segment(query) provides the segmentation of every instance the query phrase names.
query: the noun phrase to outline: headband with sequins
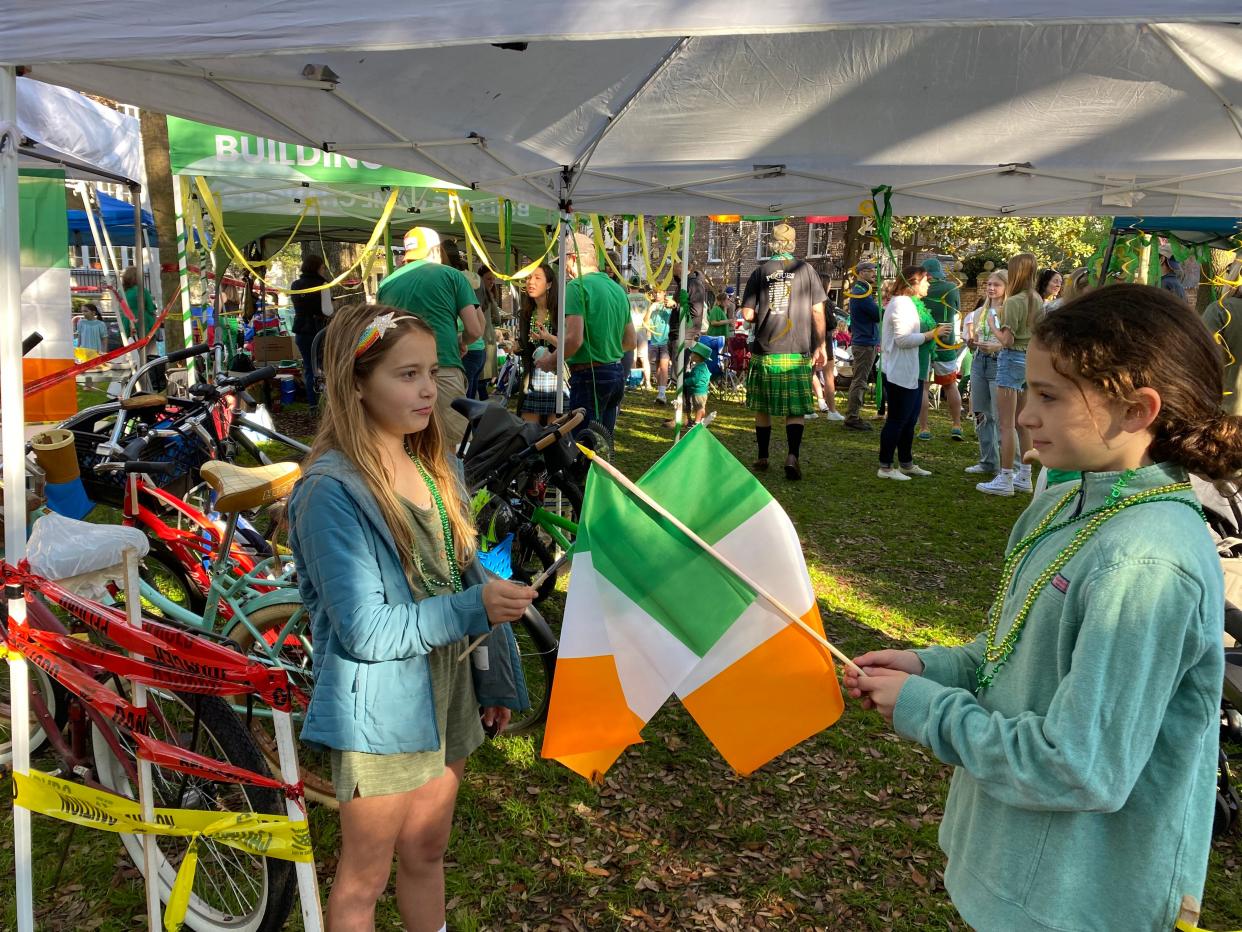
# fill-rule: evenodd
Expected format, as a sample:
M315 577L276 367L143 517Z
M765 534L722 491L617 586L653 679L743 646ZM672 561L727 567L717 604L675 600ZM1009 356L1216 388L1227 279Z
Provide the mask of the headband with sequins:
M382 315L377 315L363 330L358 341L354 353L356 359L369 349L377 342L382 340L388 330L395 329L398 325L395 319L395 312L389 312Z

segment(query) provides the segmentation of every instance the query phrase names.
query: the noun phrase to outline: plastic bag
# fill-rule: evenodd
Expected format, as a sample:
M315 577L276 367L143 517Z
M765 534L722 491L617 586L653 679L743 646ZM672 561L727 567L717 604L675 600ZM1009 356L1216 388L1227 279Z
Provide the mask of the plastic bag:
M27 556L32 573L60 582L68 590L84 597L99 600L107 596L107 586L111 581L124 585L124 551L133 548L140 559L147 554L150 545L146 536L140 529L114 525L98 525L72 519L53 513L47 513L34 522L28 543Z

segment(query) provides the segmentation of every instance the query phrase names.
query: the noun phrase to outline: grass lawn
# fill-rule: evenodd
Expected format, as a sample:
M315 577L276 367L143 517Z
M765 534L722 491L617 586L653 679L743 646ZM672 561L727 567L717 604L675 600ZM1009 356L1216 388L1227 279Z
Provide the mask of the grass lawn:
M935 842L950 770L919 748L897 739L878 716L849 703L841 722L745 779L732 773L674 700L659 713L645 731L646 743L628 750L598 789L538 755L538 744L527 737L492 741L471 759L459 804L447 875L450 929L825 929L964 930L942 886L944 859ZM905 484L875 478L878 433L852 433L823 420L808 421L803 448L804 481L790 484L782 476L783 434L774 429L771 472L762 478L800 532L829 637L851 655L870 648L962 643L977 634L997 576L1007 532L1029 498L998 499L979 495L962 469L976 460L974 442L951 443L945 418L934 412L932 442L916 442L916 460L935 475ZM50 886L69 826L35 818L40 929L133 929L142 917L141 881L114 837L78 829L55 890ZM669 433L659 425L669 411L631 394L621 416L615 462L634 479L668 448ZM1242 927L1242 861L1236 836L1215 845L1201 926L1219 930ZM746 464L754 458L752 422L740 404L712 404L720 411L712 431ZM339 834L333 813L314 811L312 823L325 896L334 869ZM390 895L379 904L378 929L401 928ZM11 876L11 849L0 850L0 873Z

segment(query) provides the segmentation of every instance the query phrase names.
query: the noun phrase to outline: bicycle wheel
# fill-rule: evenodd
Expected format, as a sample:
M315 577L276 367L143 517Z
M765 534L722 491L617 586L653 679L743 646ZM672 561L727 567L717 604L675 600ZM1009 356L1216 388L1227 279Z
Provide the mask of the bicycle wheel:
M35 696L40 697L49 714L59 727L63 727L67 719L66 697L63 688L48 677L44 670L29 662L27 668L31 704L29 714L30 751L32 755L47 741L47 733L37 718L33 706ZM0 663L0 769L9 767L12 762L11 697L8 662Z
M199 860L185 920L187 927L202 932L277 932L288 918L296 888L293 862L255 856L204 837L199 842ZM232 710L219 698L190 696L151 689L148 693L149 705L159 709L149 717L151 736L265 775L269 773L261 754ZM153 786L156 807L246 813L285 814L282 796L274 789L219 783L153 765ZM97 725L92 726L92 745L99 782L117 794L136 800L137 794L122 763ZM161 901L166 902L178 868L188 848L189 838L158 835L157 858ZM141 838L133 835L121 835L127 853L141 871L144 862ZM133 748L126 734L112 732L133 766ZM199 714L196 724L194 710L197 703Z
M511 552L511 563L514 581L528 583L534 580L554 563L556 558L553 554L554 545L550 537L543 533L533 522L525 522L516 529L514 542ZM536 600L541 602L551 594L556 585L556 574L544 581L539 588Z
M511 625L516 640L531 706L526 712L514 713L505 731L506 734L517 735L528 733L544 723L547 717L555 666L558 641L541 614L534 606L529 606L518 624Z
M178 559L168 547L160 541L151 539L149 552L142 560L140 568L140 579L170 601L201 617L205 610L207 600L190 579L188 574ZM143 613L162 618L164 614L152 601L142 598ZM115 596L118 606L124 606L126 594L122 589Z
M330 751L298 745L298 756L300 772L307 800L335 809L339 807L331 777ZM309 629L305 629L299 637L287 639L278 652L279 661L289 674L291 683L309 697L313 687L309 646ZM277 604L260 608L248 614L249 623L263 636L271 651L276 651L275 643L280 632L300 605ZM272 719L253 715L250 726L251 735L274 771L279 769L278 751ZM255 655L261 662L270 663L269 655L261 650L255 652L255 638L249 629L238 620L225 634L235 642L243 653Z

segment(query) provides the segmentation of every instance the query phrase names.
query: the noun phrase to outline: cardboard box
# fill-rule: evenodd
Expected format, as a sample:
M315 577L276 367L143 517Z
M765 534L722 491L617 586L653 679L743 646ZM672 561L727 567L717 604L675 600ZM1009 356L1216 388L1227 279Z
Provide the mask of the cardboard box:
M271 363L278 363L285 360L295 361L299 358L294 341L293 336L265 335L256 337L253 341L253 361L260 366Z

